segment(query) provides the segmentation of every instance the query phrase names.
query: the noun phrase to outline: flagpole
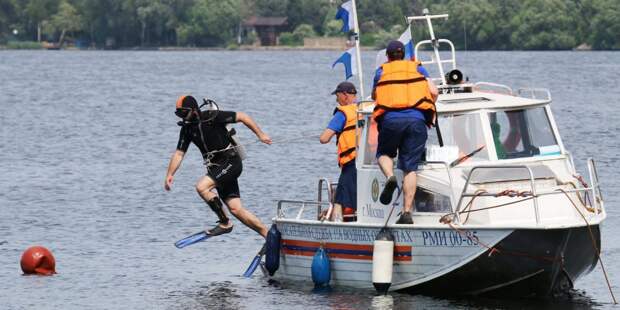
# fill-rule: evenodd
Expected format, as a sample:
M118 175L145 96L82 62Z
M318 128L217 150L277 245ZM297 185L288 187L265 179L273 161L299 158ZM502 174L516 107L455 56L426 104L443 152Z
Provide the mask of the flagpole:
M359 80L359 86L361 97L359 99L364 100L365 98L362 69L361 57L360 52L360 34L357 15L356 2L355 0L352 0L353 13L354 23L355 41L356 53L356 57L357 73Z

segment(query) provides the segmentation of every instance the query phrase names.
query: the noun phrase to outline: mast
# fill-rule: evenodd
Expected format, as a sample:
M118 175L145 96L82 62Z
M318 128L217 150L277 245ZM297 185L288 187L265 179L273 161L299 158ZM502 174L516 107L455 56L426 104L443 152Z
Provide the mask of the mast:
M415 16L406 18L410 24L414 20L425 20L429 29L429 33L431 38L430 42L427 40L419 42L418 45L425 43L429 43L433 46L435 60L431 63L437 63L443 85L446 85L446 81L445 74L443 68L443 62L447 62L441 60L439 53L439 43L442 42L449 42L449 41L441 39L440 40L436 39L433 28L431 20L434 19L447 19L449 14L433 15L429 15L428 9L423 9L423 16ZM454 50L452 47L452 52L453 56L451 61L454 67ZM448 44L452 44L451 42Z
M352 0L353 13L354 25L355 39L356 55L356 59L357 73L359 81L360 97L362 100L365 98L364 93L364 89L361 58L360 47L360 32L358 22L356 5L356 1Z

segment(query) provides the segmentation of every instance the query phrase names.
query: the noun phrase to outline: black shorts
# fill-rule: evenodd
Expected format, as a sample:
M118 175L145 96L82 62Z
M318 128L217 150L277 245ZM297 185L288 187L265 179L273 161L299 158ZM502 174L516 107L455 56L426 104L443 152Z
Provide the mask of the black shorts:
M242 169L242 160L237 156L228 157L228 156L221 160L213 161L211 166L207 170L207 175L216 182L216 189L220 198L224 200L232 198L240 198L239 188L237 179L241 175Z

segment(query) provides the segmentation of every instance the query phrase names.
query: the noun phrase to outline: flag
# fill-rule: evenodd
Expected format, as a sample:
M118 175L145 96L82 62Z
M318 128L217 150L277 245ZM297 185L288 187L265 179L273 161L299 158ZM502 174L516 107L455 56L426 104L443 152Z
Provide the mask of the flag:
M405 55L404 59L412 59L414 55L414 47L411 33L411 29L408 25L407 28L401 35L398 40L404 44L405 48Z
M401 35L398 40L404 44L405 48L405 54L404 59L412 59L414 55L414 47L410 27L408 26L406 30ZM388 61L386 54L386 49L381 49L383 50L379 51L376 57L376 68L380 67L383 64Z
M334 68L336 64L341 63L344 65L346 78L348 80L351 76L356 75L357 75L357 69L355 65L356 61L356 47L353 47L348 50L341 55L332 65L332 69Z
M349 0L341 5L339 8L335 17L337 19L341 19L343 22L343 27L342 27L341 31L347 33L355 28L354 27L352 0Z

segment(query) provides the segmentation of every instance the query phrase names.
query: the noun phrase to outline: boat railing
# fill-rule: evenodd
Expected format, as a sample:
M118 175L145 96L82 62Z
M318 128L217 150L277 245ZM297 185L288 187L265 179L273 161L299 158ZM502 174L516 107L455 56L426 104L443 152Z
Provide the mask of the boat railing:
M523 169L527 171L529 175L530 180L531 192L534 197L533 201L534 205L534 210L536 222L538 225L540 222L540 216L538 206L538 202L536 196L536 191L534 175L530 167L523 165L515 165L511 166L503 165L490 165L488 166L476 166L472 168L469 172L464 186L458 202L456 208L455 216L458 223L460 223L460 219L461 205L465 197L488 196L495 195L495 193L480 194L472 193L468 193L467 190L471 180L473 173L478 170L489 169Z
M512 88L506 85L497 83L487 82L482 81L474 83L474 88L476 91L485 92L499 93L502 94L513 95L513 91Z
M604 201L600 186L598 174L596 167L595 162L593 158L588 158L587 160L589 176L590 180L590 186L592 190L592 195L594 202L593 202L596 207L597 212L600 213L602 212L602 201Z
M302 216L305 212L307 208L305 207L313 207L317 206L317 215L315 219L320 220L322 211L322 206L331 206L331 202L323 201L316 201L294 200L279 200L277 204L277 218L287 218L287 211L296 207L299 208L294 218L298 220L303 219Z
M331 205L334 197L333 192L334 194L334 185L337 185L337 183L330 182L327 178L320 178L318 184L318 189L317 202L323 202L323 198L324 188L327 195L327 201L330 207L327 215L326 213L326 218L329 218L331 215L331 209L332 211ZM317 208L317 218L321 218L322 209L322 205L318 203Z
M460 223L461 206L465 197L498 197L501 192L471 193L467 191L472 179L472 176L475 171L485 169L522 169L528 172L532 198L534 209L534 214L537 226L540 222L540 213L538 199L539 197L549 195L558 195L571 193L575 193L579 194L588 192L592 192L593 201L589 202L589 206L594 207L594 211L599 215L602 211L602 195L600 190L600 186L598 182L598 175L593 158L588 158L588 168L590 180L590 185L579 188L547 191L537 191L534 175L532 169L526 165L494 165L476 166L471 169L468 174L462 191L455 209L454 218L457 223ZM585 205L588 201L584 201Z
M552 100L551 94L549 90L545 88L519 88L517 91L518 96L525 98L536 99L540 99L548 101ZM538 96L536 95L542 95L545 97Z

